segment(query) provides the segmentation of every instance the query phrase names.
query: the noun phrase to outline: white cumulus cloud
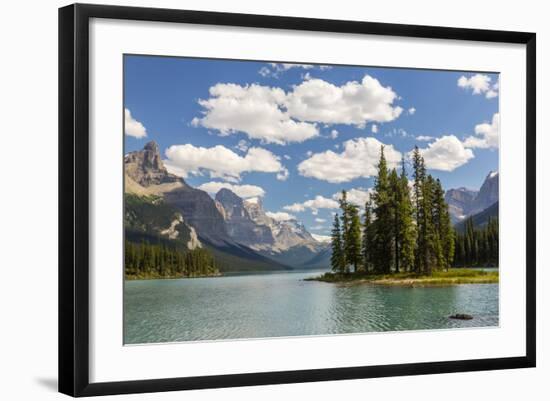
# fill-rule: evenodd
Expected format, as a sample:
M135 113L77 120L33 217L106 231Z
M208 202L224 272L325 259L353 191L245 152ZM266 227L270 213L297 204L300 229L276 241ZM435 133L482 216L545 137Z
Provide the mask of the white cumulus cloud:
M294 87L288 93L280 88L255 84L243 86L229 83L218 83L209 89L210 98L197 101L203 108L202 117L195 117L192 121L192 126L199 126L218 131L222 136L242 132L252 139L257 139L263 142L283 145L292 142L302 142L320 135L317 123L328 124L341 124L354 125L362 128L369 122L386 122L395 120L403 112L402 108L393 104L399 96L389 87L385 87L375 78L365 75L361 82L353 81L337 86L320 79L309 79Z
M283 209L288 211L295 212L303 212L309 209L315 215L317 214L319 209L335 209L339 207L338 202L333 199L322 197L324 196L318 195L314 198L301 203L296 203L289 205L283 207Z
M269 211L265 213L269 217L277 221L283 221L294 220L297 218L296 217L288 213L284 212L269 212Z
M265 190L259 186L244 184L245 185L234 184L223 182L212 181L205 183L201 184L198 188L210 194L215 194L223 188L229 189L230 190L240 197L244 199L254 197L263 197L265 194Z
M368 189L358 188L353 188L346 191L347 192L346 196L348 202L358 206L363 207L370 198L373 191L372 187ZM340 200L342 195L341 191L336 193L331 197L336 200Z
M374 123L371 127L372 134L373 133L375 134L378 133L378 126L375 124Z
M475 126L475 136L471 136L465 139L464 146L470 148L499 148L499 142L500 120L499 113L494 113L491 124L487 123L479 124Z
M339 133L337 130L333 129L330 134L330 136L332 139L336 139L338 137Z
M390 168L397 166L401 159L401 153L394 149L393 145L386 145L374 138L370 137L365 138L361 137L344 142L342 152L338 153L330 150L312 155L298 165L298 170L301 175L318 179L334 183L340 183L349 181L361 177L368 178L377 174L377 165L379 161L381 145L384 145L384 153Z
M395 120L402 113L402 107L392 105L397 98L397 94L389 87L385 87L376 79L366 74L361 82L349 81L340 87L320 79L311 79L303 82L294 88L287 96L287 106L289 114L293 117L302 121L317 122L329 124L346 124L364 127L367 122L387 122Z
M468 79L466 76L462 76L458 79L457 84L460 87L466 89L471 89L473 94L484 94L486 98L490 99L498 96L499 87L498 83L492 84L492 80L490 76L483 74L477 74L472 75Z
M419 149L421 154L424 158L426 166L429 169L444 171L452 171L465 164L474 157L472 150L465 148L462 142L455 135L446 135L437 139L433 142L429 144L427 148Z
M169 147L165 153L167 159L164 162L167 169L172 173L185 178L190 174L197 175L202 175L206 172L213 178L220 178L227 181L238 182L241 178L241 174L249 172L258 172L271 173L288 176L288 170L280 163L280 158L264 148L253 147L249 148L245 156L241 156L224 146L218 145L210 148L202 147L196 147L191 144L175 145Z
M296 121L284 110L287 95L284 90L255 84L243 86L232 84L217 84L210 88L210 98L206 100L202 99L198 103L205 109L201 118L195 117L192 121L192 125L205 127L211 129L218 130L221 135L228 135L240 132L245 133L250 139L257 139L267 143L284 144L291 142L301 142L319 135L319 132L315 124Z
M416 108L414 107L412 107L408 109L409 116L410 115L414 115L416 111Z
M147 136L146 129L142 123L134 119L129 109L125 108L125 120L124 122L125 134L137 138L142 138Z

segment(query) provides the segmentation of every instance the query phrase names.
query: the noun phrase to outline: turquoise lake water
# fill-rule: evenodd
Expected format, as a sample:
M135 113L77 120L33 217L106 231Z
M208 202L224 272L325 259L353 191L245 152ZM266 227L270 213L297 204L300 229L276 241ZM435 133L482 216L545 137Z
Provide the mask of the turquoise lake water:
M470 284L441 287L398 287L367 285L345 285L302 280L322 273L309 271L305 272L285 272L232 275L208 278L161 280L125 281L124 293L124 344L275 337L284 336L301 336L368 332L498 326L499 320L498 284ZM472 320L455 320L448 317L455 313L465 313L475 316Z

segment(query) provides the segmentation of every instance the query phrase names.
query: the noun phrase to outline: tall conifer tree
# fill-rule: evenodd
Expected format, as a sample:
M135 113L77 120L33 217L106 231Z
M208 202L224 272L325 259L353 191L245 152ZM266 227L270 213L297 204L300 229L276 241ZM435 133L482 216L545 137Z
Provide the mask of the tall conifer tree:
M352 204L347 204L349 220L348 232L345 245L346 262L354 268L354 272L357 272L362 264L361 239L361 225L358 208Z
M393 250L393 263L395 272L399 272L400 256L400 244L401 240L400 236L401 232L400 227L401 218L399 205L400 206L402 195L403 195L400 186L400 182L395 168L391 170L389 177L390 198L391 220L391 230Z
M347 254L346 250L349 243L349 224L350 226L349 205L347 199L347 192L343 189L339 201L340 207L342 215L341 218L341 231L342 239L343 259L343 263L345 267L344 271L349 272L349 262L347 259Z
M380 151L380 157L378 167L378 174L375 181L373 197L374 203L373 213L377 216L374 224L375 230L375 243L373 257L374 266L376 270L386 273L391 272L392 256L392 228L393 226L391 206L390 186L386 159L384 153L384 146L382 145Z
M407 176L404 157L402 159L402 165L400 179L399 178L400 194L399 212L400 222L399 228L400 250L400 265L403 270L411 270L414 263L414 254L416 238L415 228L413 222L414 216Z
M334 272L344 273L346 265L345 260L344 249L342 241L342 235L340 225L340 219L337 213L334 217L334 221L333 228L331 234L331 246L332 250L331 261L331 267Z
M423 158L420 153L419 149L416 145L413 152L413 174L414 182L413 186L414 196L414 216L416 220L417 232L415 251L414 271L421 272L425 270L426 229L425 224L425 204L423 198L425 188L426 172Z
M370 199L365 203L365 210L363 227L362 248L364 269L368 272L372 270L372 262L373 240L372 207L372 203Z

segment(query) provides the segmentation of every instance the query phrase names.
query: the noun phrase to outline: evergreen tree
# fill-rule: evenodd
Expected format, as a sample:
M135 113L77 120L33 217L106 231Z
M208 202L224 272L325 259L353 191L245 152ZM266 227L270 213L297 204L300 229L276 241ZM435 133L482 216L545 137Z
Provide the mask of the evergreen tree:
M373 195L372 196L374 203L373 213L377 216L374 223L375 239L373 257L373 262L375 270L386 273L390 273L392 262L392 236L393 226L391 204L390 185L389 181L387 164L384 153L384 146L381 146L378 167L378 174L375 182Z
M362 259L361 244L361 225L358 208L355 205L347 204L349 220L348 233L346 237L345 250L347 263L353 266L355 272L357 272L360 267L363 263Z
M413 188L414 193L415 213L415 218L418 222L421 219L422 186L425 180L426 172L423 158L420 153L418 146L415 146L413 153L413 177L414 181Z
M399 272L400 256L400 233L401 235L400 224L401 219L400 212L400 207L401 199L403 195L401 189L400 182L395 168L390 171L389 178L390 202L389 202L391 213L391 230L393 249L394 247L393 256L394 271Z
M399 261L400 265L403 270L412 270L414 262L414 256L416 237L415 227L413 222L414 218L413 213L413 207L411 199L404 157L402 160L402 167L399 181L400 201L398 206L400 222L399 227L399 234L400 248Z
M340 219L337 213L334 218L334 222L333 227L331 234L331 248L332 246L331 264L332 270L336 272L343 273L346 267L345 258L342 240L342 235L340 227Z
M445 193L438 178L434 183L433 190L433 208L432 213L436 239L437 268L448 270L448 268L452 262L454 254L454 243L453 232L448 211L448 208L444 198Z
M478 266L499 266L498 248L499 246L498 218L489 218L487 224L481 227L474 228L472 217L470 217L464 223L464 232L454 232L456 252L452 264L455 266L465 267Z
M347 192L343 189L339 201L339 203L342 215L341 220L342 224L341 231L342 239L343 257L343 261L345 268L345 272L349 272L349 268L348 266L349 262L347 259L347 249L349 242L349 228L350 222L349 209L349 205L347 201Z
M372 210L372 203L370 199L366 202L363 226L362 248L364 269L367 273L372 270L372 260L373 238Z
M416 221L417 233L415 252L414 271L419 272L425 271L426 251L426 243L427 227L425 226L426 218L426 210L423 195L425 191L426 173L424 161L417 146L415 146L413 153L413 174L414 182L413 186L414 198L414 216Z
M422 271L427 274L431 274L438 265L438 263L442 258L441 246L434 222L434 193L435 181L431 175L428 175L424 180L422 187L422 211L421 215L422 219L420 224L422 235L422 246L420 250L420 256L423 270Z

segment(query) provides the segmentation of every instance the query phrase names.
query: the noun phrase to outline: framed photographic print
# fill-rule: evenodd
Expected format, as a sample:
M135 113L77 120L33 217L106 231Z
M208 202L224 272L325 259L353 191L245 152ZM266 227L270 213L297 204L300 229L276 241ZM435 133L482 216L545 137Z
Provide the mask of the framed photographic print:
M59 213L59 390L65 394L82 396L533 367L535 362L535 33L527 33L239 14L77 4L59 9Z

